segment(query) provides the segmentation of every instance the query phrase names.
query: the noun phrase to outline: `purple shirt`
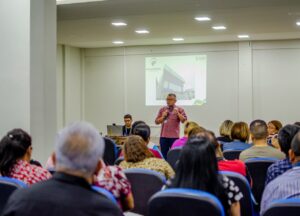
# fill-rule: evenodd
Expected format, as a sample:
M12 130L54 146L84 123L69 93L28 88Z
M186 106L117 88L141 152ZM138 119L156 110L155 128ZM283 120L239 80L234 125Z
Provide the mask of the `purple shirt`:
M182 147L185 145L188 139L188 137L183 137L178 139L173 143L173 144L171 148L172 149Z
M174 111L174 109L178 109L178 112L182 115L184 116L185 120L187 120L187 117L185 113L184 109L181 108L175 105L173 109L171 109L167 106L165 106L160 109L156 119L161 118L164 111L169 110L169 114L168 115L164 122L162 123L161 136L161 137L168 138L179 138L180 127L180 120L178 116Z

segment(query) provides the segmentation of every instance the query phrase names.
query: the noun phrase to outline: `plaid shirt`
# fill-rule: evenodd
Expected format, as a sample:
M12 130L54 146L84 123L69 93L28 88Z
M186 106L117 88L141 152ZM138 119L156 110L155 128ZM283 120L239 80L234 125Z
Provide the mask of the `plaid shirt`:
M288 170L292 168L292 165L288 158L285 159L277 161L274 163L268 168L267 173L265 184L266 185L271 181Z
M264 215L263 214L273 201L281 199L300 198L300 167L298 166L297 166L287 171L283 174L279 176L268 184L265 188L263 194L261 204L261 215Z
M161 118L163 114L166 110L169 110L169 112L168 116L164 122L162 124L161 133L161 137L168 138L179 138L180 128L180 120L177 114L175 114L174 109L177 109L180 114L187 120L187 116L183 108L176 106L174 106L174 108L170 110L171 109L166 106L160 109L156 119Z

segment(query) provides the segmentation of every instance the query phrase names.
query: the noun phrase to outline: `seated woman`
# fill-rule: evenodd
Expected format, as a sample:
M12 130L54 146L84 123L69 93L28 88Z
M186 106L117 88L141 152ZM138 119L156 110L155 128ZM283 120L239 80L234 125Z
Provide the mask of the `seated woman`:
M169 187L174 188L185 188L196 189L208 192L216 196L220 200L229 216L240 216L240 205L239 201L243 196L238 187L233 181L224 176L218 174L218 168L217 159L215 155L215 151L213 145L207 137L192 137L182 149L175 177L171 182Z
M184 130L184 135L183 137L176 140L173 144L171 148L171 149L183 147L186 143L188 139L188 135L190 131L197 127L199 127L199 125L195 122L189 121L185 123Z
M125 160L120 163L120 167L124 169L133 168L143 168L153 170L159 172L165 176L168 179L174 176L174 172L170 165L164 160L163 159L155 158L148 148L147 147L144 140L139 136L135 135L131 136L129 136L127 141L124 145L124 158Z
M280 121L276 120L271 120L273 121L268 122L267 127L268 125L268 134L267 141L268 145L272 146L278 149L281 147L279 147L278 138L277 140L279 130L282 128L282 123Z
M6 136L4 136L0 142L0 175L17 179L22 181L29 185L45 180L50 179L51 175L48 171L38 166L30 164L31 156L32 152L31 139L30 135L21 129L15 129L8 132Z
M115 166L106 166L104 162L102 160L102 168L98 174L95 180L94 185L101 187L111 192L119 203L119 205L124 212L130 210L134 208L134 202L130 183L127 178L123 171L121 167Z
M145 124L139 123L141 124L136 125L133 131L133 135L137 135L142 137L146 144L149 149L156 158L163 158L163 157L158 146L150 141L151 131L150 127L147 124L143 123Z
M224 143L223 146L223 151L228 150L238 150L242 151L251 147L252 145L247 143L249 139L250 135L249 127L248 127L247 123L243 122L238 122L233 124L231 131L231 138L233 141L229 143Z
M222 143L225 143L232 142L231 136L231 132L232 126L235 124L230 120L225 120L221 125L219 129L220 137L217 138L218 141Z

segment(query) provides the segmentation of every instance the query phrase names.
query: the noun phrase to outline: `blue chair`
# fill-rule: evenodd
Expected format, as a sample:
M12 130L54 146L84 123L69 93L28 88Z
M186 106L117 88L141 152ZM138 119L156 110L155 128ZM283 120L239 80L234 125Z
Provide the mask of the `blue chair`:
M148 216L181 216L185 215L192 216L224 216L225 214L223 207L221 203L214 195L199 190L178 188L174 189L167 189L159 192L152 196L149 202L148 209Z
M123 160L124 162L124 157L119 157L119 159L118 157L114 163L115 165L119 165Z
M174 170L176 170L176 165L179 159L181 151L181 148L177 148L170 150L167 155L167 161Z
M251 188L248 181L245 177L238 173L227 171L220 171L219 173L222 175L226 176L234 182L239 188L243 195L243 197L240 201L241 211L241 216L254 216L255 214L254 208L253 207L255 202L254 198L252 194Z
M300 200L299 198L291 199L278 200L272 203L269 207L262 215L263 216L284 216L282 215L291 216L299 216L300 214Z
M118 205L118 204L115 197L114 197L112 193L105 189L97 186L92 186L92 189L99 193L103 195L117 205Z
M25 183L19 180L13 178L5 177L0 177L0 213L3 211L4 207L10 196L16 189L22 188L26 188L27 186Z
M145 215L146 215L147 208L147 204L152 195L161 190L166 181L165 177L161 174L155 171L149 170L147 169L134 168L130 169L127 169L123 171L131 184L132 191L134 199L134 209L130 211L136 213L138 214Z
M265 182L267 170L270 165L274 163L274 162L279 159L273 158L253 158L246 160L245 163L252 178L253 184L252 191L255 198L258 204L260 204L262 196L263 191L265 187ZM260 209L260 206L258 205L256 209L258 213Z
M230 160L240 159L239 158L239 156L242 151L243 150L225 150L223 153L225 159Z

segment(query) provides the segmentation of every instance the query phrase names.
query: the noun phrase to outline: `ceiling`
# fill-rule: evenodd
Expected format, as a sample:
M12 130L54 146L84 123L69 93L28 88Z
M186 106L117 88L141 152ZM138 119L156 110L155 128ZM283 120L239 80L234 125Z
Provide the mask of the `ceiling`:
M117 40L121 40L125 42L122 46L150 45L184 43L199 43L233 41L242 40L237 38L237 34L247 34L251 37L246 40L260 40L293 39L300 38L300 26L296 26L296 22L300 20L300 0L107 0L78 3L70 4L70 0L68 4L60 4L57 6L58 24L58 43L79 47L110 47L115 46L112 41ZM117 20L124 20L128 25L125 27L115 27L111 25L111 22ZM203 22L198 22L194 20L194 16L205 16L210 16L211 21ZM150 34L144 35L139 35L134 32L139 28L146 28L150 30ZM225 25L227 30L217 31L210 28L214 25ZM183 37L184 41L176 42L171 40L174 37Z

